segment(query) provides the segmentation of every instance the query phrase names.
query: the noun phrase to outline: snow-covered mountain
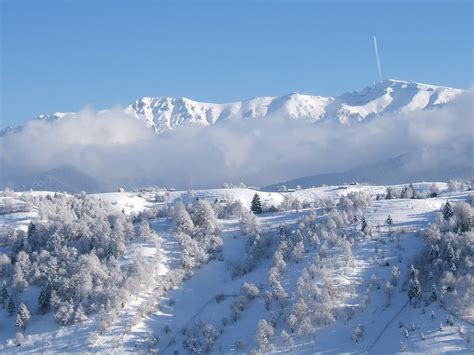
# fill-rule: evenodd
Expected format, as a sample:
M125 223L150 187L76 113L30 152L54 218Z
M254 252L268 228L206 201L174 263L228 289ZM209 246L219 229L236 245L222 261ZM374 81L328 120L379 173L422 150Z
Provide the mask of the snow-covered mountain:
M397 80L385 80L367 87L360 91L348 92L336 97L329 97L306 95L294 93L279 97L256 97L239 102L225 103L202 103L187 98L159 97L142 97L124 108L124 112L140 120L148 127L152 128L159 133L182 126L193 124L206 126L229 120L250 119L279 116L291 119L301 119L313 121L335 121L344 124L370 119L385 113L407 112L433 108L448 103L464 90L458 89ZM64 117L66 113L57 112L49 115L41 115L36 119L47 120L55 120Z

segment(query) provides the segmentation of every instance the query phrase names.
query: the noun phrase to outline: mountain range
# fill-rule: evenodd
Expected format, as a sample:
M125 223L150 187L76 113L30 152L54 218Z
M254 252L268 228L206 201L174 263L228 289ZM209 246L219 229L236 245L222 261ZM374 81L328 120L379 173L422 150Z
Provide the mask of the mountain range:
M449 103L466 90L398 80L384 80L358 91L348 92L336 97L313 96L293 93L279 97L256 97L239 102L227 103L202 103L185 98L159 97L143 97L120 109L127 115L137 120L157 134L158 142L162 133L182 127L223 125L227 122L246 120L251 128L253 120L267 120L272 128L271 119L278 117L290 120L303 120L312 124L331 122L342 127L358 123L363 124L385 118L388 113L395 119L398 114L420 111L435 110ZM120 183L128 187L155 181L159 177L143 174L147 169L139 168L134 180L116 180L116 175L112 170L96 176L83 165L84 152L69 152L68 140L63 141L67 144L55 146L54 142L43 143L39 137L37 150L54 147L54 155L43 157L49 164L37 165L39 160L21 153L16 160L9 159L8 165L3 162L3 171L0 175L0 187L11 187L22 190L32 188L37 190L102 191ZM308 187L324 184L341 184L346 182L357 181L383 184L428 179L445 180L451 177L472 177L472 165L456 160L445 161L440 166L422 167L420 162L427 160L426 156L454 155L461 151L463 157L473 156L468 143L450 152L446 150L410 151L399 149L398 153L349 169L307 176L294 174L295 179L267 186L263 190L274 190L280 183L292 188L297 186ZM58 112L51 114L41 115L31 120L55 122L73 114L72 112ZM0 137L5 138L12 133L22 131L23 126L1 130ZM12 147L12 139L5 139L8 149L18 152L18 148ZM27 174L16 166L34 167ZM173 176L167 176L165 170L158 171L169 180L174 181ZM79 158L74 165L68 157ZM178 158L173 155L168 159L183 159L182 155ZM107 130L100 130L99 134L109 134ZM160 157L157 161L167 156L164 152ZM17 145L26 143L19 139ZM104 183L106 177L112 182ZM310 158L308 165L314 164ZM185 167L187 162L180 161ZM197 172L187 171L191 175ZM99 166L101 158L97 157ZM262 161L266 164L265 155ZM105 113L111 110L101 110ZM29 158L31 163L25 163Z
M230 120L242 119L246 120L277 116L292 119L301 119L313 122L335 121L344 124L373 119L385 113L401 113L436 108L449 102L465 90L453 88L389 79L374 84L359 91L345 93L339 96L333 97L306 95L294 92L280 97L255 97L240 102L224 103L205 103L196 101L183 97L178 98L168 97L143 97L123 108L125 113L139 120L158 133L188 125L194 125L207 126L221 123ZM57 120L72 113L57 112L50 114L40 115L34 119L52 121ZM10 127L3 130L3 134L9 131L19 129Z

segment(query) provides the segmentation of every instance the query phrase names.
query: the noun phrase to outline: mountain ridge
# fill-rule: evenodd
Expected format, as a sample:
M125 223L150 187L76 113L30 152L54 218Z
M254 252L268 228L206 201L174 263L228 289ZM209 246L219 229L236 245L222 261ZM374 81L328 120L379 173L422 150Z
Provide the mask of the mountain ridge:
M214 103L200 102L184 97L153 97L145 96L140 98L121 109L124 113L139 120L146 126L153 129L158 134L169 130L188 125L208 126L229 120L244 120L280 116L292 119L301 119L313 122L335 121L339 123L349 125L354 122L358 122L373 118L385 113L399 113L430 109L441 106L451 101L465 90L460 89L392 79L387 79L368 86L359 91L346 92L338 96L322 96L302 94L294 92L278 97L263 96L250 98L240 101L225 103ZM36 120L54 121L74 113L72 112L56 112L32 118ZM0 135L20 129L20 126L15 128L7 127L0 131ZM107 112L107 109L99 112Z

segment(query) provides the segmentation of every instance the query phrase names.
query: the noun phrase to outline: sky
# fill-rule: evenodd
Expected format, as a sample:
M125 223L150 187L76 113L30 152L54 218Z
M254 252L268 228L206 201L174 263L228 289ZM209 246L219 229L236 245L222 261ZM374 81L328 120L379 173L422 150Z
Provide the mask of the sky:
M372 35L377 35L383 77L469 89L473 82L473 6L471 1L233 1L143 1L1 0L0 107L0 128L14 126L42 113L78 111L86 107L101 109L127 104L143 96L184 96L198 101L213 102L239 101L254 96L278 96L293 92L320 95L337 95L362 88L378 80Z

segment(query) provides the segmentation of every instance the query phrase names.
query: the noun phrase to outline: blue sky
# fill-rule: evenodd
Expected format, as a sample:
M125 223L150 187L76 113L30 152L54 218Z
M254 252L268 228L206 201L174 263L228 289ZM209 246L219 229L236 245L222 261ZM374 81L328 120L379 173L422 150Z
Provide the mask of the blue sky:
M1 0L1 127L18 124L36 115L58 111L76 111L89 105L98 109L127 104L140 96L185 96L199 101L220 102L239 100L254 96L279 96L293 91L319 95L337 95L346 91L357 90L378 80L372 36L377 36L384 77L465 88L472 85L472 52L473 10L471 1L162 1L143 1Z

